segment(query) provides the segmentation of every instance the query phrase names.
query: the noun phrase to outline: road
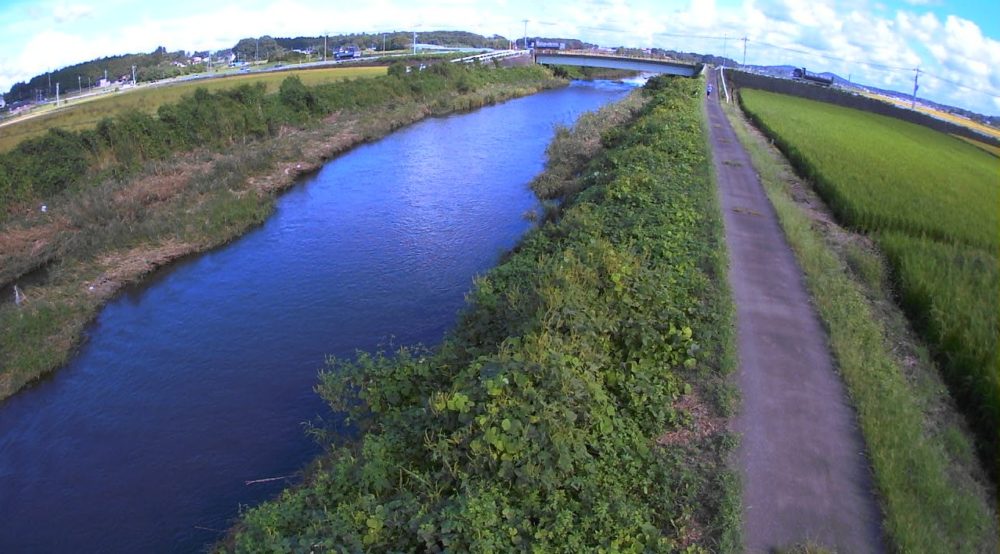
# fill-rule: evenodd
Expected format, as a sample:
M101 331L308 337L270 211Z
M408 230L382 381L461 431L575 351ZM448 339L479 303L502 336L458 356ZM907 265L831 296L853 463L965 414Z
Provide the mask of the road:
M736 308L739 371L738 382L742 395L742 409L735 422L735 430L742 436L737 459L743 480L743 533L746 552L763 552L807 542L845 553L884 552L880 523L880 512L875 498L865 448L856 417L827 346L828 337L812 305L803 276L745 149L741 145L720 106L719 94L714 93L706 99L710 136L730 259L729 278ZM715 71L707 72L715 92L722 92Z

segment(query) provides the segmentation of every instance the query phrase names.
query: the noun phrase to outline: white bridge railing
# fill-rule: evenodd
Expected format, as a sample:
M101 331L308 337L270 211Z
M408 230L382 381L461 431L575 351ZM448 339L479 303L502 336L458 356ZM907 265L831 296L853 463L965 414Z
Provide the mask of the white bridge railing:
M454 63L471 63L479 61L479 62L518 56L526 54L527 50L499 50L451 60Z

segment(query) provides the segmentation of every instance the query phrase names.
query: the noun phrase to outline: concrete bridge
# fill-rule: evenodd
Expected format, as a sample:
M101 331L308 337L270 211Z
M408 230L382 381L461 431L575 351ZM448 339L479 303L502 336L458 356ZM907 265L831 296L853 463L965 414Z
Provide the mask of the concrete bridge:
M692 77L700 73L704 64L683 62L666 58L619 56L587 51L576 51L544 50L540 49L535 51L534 56L536 63L550 65L564 65L609 68Z

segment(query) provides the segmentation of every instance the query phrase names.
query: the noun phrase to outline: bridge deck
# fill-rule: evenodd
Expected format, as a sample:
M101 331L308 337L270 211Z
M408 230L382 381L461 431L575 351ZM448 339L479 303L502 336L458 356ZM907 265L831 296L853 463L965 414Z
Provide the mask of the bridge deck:
M535 63L550 65L568 65L620 69L644 72L661 73L682 76L691 77L701 72L703 64L694 64L661 58L647 58L607 55L589 52L538 51L535 55Z

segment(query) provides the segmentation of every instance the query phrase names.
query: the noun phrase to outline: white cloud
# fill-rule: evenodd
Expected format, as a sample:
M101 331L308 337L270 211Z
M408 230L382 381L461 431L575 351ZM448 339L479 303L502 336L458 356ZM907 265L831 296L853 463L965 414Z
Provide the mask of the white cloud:
M443 0L418 4L383 0L335 4L293 0L277 3L266 0L221 0L192 8L183 0L174 17L133 15L130 23L95 33L92 22L109 16L106 4L100 14L85 3L61 3L17 28L24 38L13 47L0 50L0 89L44 71L102 56L151 50L161 44L171 50L227 49L245 36L293 36L365 31L457 29L519 38L524 31L523 17L529 18L528 35L575 38L610 46L656 47L725 55L739 61L744 53L741 38L747 36L747 62L754 64L790 64L852 76L853 80L909 91L916 66L929 74L921 78L921 90L937 99L996 114L996 97L972 92L936 79L932 75L995 94L1000 90L1000 42L985 36L974 22L953 16L942 19L931 12L893 11L870 0L746 0L738 7L721 7L713 0L673 0L669 5L660 0L580 0L570 3L521 2L514 0Z
M63 4L59 4L54 7L52 16L57 23L63 23L75 21L92 15L94 11L92 7L86 5L78 4L69 5Z

